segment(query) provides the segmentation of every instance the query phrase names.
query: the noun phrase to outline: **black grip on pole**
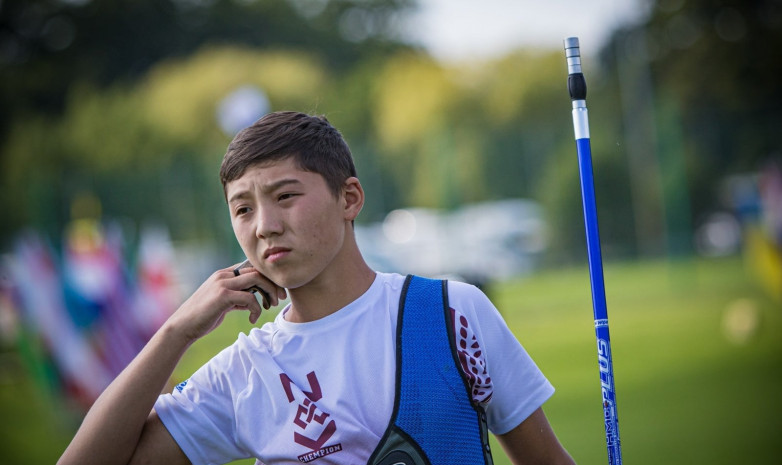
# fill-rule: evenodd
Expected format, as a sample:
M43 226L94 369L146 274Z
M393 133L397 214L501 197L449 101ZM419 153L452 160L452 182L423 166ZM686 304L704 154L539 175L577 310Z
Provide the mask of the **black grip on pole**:
M571 100L586 100L587 90L586 83L583 73L574 73L568 75L568 88Z

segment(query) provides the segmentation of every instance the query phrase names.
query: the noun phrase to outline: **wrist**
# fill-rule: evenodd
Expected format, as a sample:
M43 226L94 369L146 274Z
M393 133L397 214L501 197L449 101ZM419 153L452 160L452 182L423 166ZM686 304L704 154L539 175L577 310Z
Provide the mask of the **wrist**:
M155 335L158 336L163 340L165 345L169 346L173 350L180 350L183 352L198 339L198 336L188 329L186 325L181 324L176 317L176 315L172 315L160 328Z

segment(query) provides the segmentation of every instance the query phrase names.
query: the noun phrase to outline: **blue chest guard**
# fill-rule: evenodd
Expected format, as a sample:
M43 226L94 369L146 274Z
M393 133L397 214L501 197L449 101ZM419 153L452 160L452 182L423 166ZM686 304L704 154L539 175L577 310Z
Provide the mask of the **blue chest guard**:
M394 408L388 428L369 460L367 465L493 465L489 447L485 413L481 407L472 403L470 391L459 364L451 328L453 324L448 303L447 282L408 275L402 291L397 325L396 386Z

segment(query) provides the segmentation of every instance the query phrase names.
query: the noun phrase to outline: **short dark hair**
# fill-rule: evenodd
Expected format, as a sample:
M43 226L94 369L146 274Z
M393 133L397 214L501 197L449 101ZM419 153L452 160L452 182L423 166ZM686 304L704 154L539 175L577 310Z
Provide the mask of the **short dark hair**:
M293 158L300 169L320 174L325 180L333 195L338 196L346 179L357 175L350 149L339 131L331 125L325 116L314 116L303 113L290 111L281 111L267 114L248 127L239 132L230 143L224 156L220 170L220 176L224 191L228 183L241 177L249 167L259 164Z

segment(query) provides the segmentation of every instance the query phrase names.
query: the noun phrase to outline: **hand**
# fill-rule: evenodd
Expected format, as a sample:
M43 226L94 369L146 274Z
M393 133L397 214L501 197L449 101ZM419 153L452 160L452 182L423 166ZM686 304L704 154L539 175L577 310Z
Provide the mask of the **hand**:
M268 309L279 304L279 299L284 299L287 297L287 293L285 289L278 286L263 275L259 273L261 278L269 282L277 291L273 301L271 294L262 288L256 285L254 285L244 291L255 293L259 293L262 297L262 305L264 309ZM246 260L239 265L233 268L234 276L239 276L244 268L249 268L257 272L257 270L254 270L249 260Z
M185 301L165 324L174 328L191 343L209 333L221 324L227 312L235 310L246 310L250 312L249 321L254 324L260 316L262 309L255 295L246 290L255 287L264 291L269 297L269 301L264 303L266 308L278 305L280 300L288 297L285 289L278 286L253 268L249 267L241 269L237 276L233 271L235 267L230 267L215 272Z

